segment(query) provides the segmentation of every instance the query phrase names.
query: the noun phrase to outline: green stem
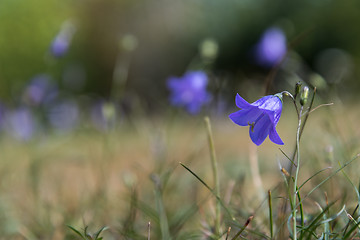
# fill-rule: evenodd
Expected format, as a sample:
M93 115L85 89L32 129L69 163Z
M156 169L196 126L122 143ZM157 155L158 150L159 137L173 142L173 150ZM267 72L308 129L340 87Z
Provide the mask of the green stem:
M302 228L300 229L304 229L304 220L303 207L301 198L299 190L299 188L297 188L297 195L299 203L300 212L301 226Z
M273 238L273 223L272 208L272 203L271 190L269 190L268 193L268 199L269 209L269 213L270 229L270 236L272 240Z
M298 205L296 204L297 198L297 189L298 191L297 185L299 172L300 166L300 150L299 146L300 142L301 124L301 118L302 114L303 106L301 106L298 116L298 123L296 139L297 159L296 169L294 183L294 189L293 193L294 195L292 201L293 199L293 206L294 206ZM296 240L297 238L297 230L296 211L296 207L294 207L292 210L293 222L293 240Z
M211 162L215 187L214 188L215 194L216 196L220 196L220 187L217 169L217 164L215 150L212 133L210 121L209 117L204 118L207 130L208 138L209 145L211 158ZM215 233L219 236L220 232L220 203L218 199L216 199L216 204L215 229Z

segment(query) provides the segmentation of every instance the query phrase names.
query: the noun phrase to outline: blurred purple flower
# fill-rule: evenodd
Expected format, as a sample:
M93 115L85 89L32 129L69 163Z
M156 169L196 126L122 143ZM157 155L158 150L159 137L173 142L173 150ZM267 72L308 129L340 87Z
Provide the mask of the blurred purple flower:
M77 125L79 118L79 111L77 103L71 100L62 100L61 102L53 104L48 106L48 110L47 113L48 119L51 125L52 126L57 129L63 131L67 131L71 130Z
M280 118L282 110L282 94L270 95L263 97L251 104L250 104L245 100L237 93L236 99L236 103L237 107L242 109L238 111L229 115L229 118L235 123L241 126L250 126L249 133L252 141L257 145L261 145L268 136L272 142L280 145L284 144L276 130L276 126Z
M28 86L26 87L24 95L25 99L29 104L34 105L38 105L42 103L48 96L52 95L57 92L57 90L56 86L52 83L51 82L51 77L46 74L42 74L35 76L30 82Z
M36 123L34 117L32 113L29 109L21 107L21 108L16 109L6 113L6 117L8 126L7 130L9 134L16 138L16 139L25 141L30 140L33 136L35 132L36 127Z
M285 55L287 51L286 37L281 29L274 27L265 31L260 40L257 44L255 48L255 59L258 64L265 67L271 67L280 62L280 61Z
M207 103L211 100L211 95L207 92L206 88L208 83L208 79L206 74L201 71L192 71L186 73L183 77L179 78L175 77L170 77L167 81L167 86L171 93L170 96L170 100L171 104L175 106L184 107L189 113L194 114L198 113L203 105Z
M67 52L69 48L73 35L75 32L75 27L72 23L67 21L62 26L60 31L56 36L52 42L50 47L50 51L53 56L57 58L64 56Z

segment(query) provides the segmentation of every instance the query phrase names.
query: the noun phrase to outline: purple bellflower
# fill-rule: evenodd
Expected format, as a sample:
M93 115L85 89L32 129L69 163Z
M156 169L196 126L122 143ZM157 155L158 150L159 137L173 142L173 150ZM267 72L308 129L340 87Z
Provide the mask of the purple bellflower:
M208 79L206 74L201 71L192 71L186 73L183 77L179 78L175 77L170 77L167 81L167 86L171 93L170 96L170 101L172 105L180 107L184 107L188 112L192 114L196 114L200 111L202 106L207 103L211 100L211 95L207 92L206 88L208 83Z
M249 132L251 140L257 145L261 145L268 136L272 142L280 145L284 144L276 130L276 126L280 118L282 110L282 94L278 94L265 96L261 98L253 103L249 103L245 100L237 93L236 100L236 105L241 109L238 111L230 114L229 117L233 122L241 126L250 126Z
M50 47L50 51L53 56L57 58L64 56L67 52L69 48L71 41L76 29L75 28L74 24L70 23L72 22L66 21L62 26L60 31L56 36L52 42Z
M16 109L7 113L7 121L8 125L7 130L12 136L18 140L27 141L31 139L35 133L36 128L36 124L34 116L30 110L26 108L22 107L17 109Z
M260 40L257 44L255 48L255 59L258 64L264 67L272 67L276 64L283 58L287 51L286 38L282 30L274 27L269 29L265 31Z
M36 106L41 104L45 101L52 95L57 93L57 89L55 85L55 84L52 83L51 77L46 74L39 74L32 78L30 82L26 88L24 92L24 98L27 103L31 105L36 105Z

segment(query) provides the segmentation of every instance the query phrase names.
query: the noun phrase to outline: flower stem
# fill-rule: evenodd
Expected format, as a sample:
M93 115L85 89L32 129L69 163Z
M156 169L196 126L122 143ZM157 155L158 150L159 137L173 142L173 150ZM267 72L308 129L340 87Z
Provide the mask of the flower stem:
M303 108L303 106L301 106L298 116L298 125L297 129L296 142L297 154L296 156L297 160L295 176L294 183L294 189L293 193L294 195L292 199L294 208L292 209L293 223L293 240L296 240L297 238L297 227L296 214L296 210L297 192L298 191L297 184L299 172L300 164L300 150L299 146L300 144L301 124L301 119Z
M269 210L269 214L270 230L270 238L273 239L273 223L272 208L272 201L271 190L268 190L268 200Z
M207 130L209 146L210 150L211 163L212 167L214 183L215 184L214 191L216 196L220 196L220 187L217 169L217 164L215 150L212 133L210 121L209 117L204 118ZM216 235L220 236L220 202L217 198L216 200L215 225L215 231Z

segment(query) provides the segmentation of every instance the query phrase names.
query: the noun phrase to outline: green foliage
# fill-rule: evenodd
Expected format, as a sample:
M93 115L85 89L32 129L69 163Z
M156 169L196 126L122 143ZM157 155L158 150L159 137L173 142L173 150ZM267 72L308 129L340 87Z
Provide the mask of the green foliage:
M0 95L1 99L8 98L10 93L20 85L35 75L52 69L47 64L50 44L60 29L62 23L72 17L73 14L68 1L44 0L2 0L0 3L0 56Z
M82 234L79 230L78 230L73 227L68 225L69 228L78 235L81 239L86 240L101 240L104 238L99 235L104 231L108 229L109 228L105 226L100 229L96 232L92 234L88 232L88 226L85 227Z

